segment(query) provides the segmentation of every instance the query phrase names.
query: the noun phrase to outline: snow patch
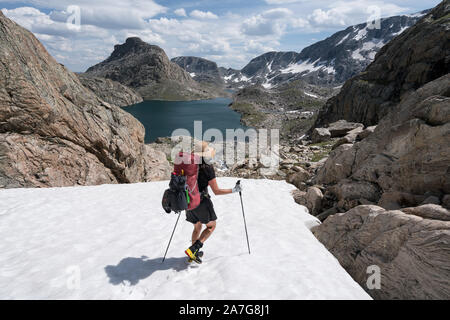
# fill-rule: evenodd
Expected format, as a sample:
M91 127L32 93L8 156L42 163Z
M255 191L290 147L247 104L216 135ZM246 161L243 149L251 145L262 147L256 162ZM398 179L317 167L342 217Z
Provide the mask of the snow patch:
M363 43L362 47L352 52L352 58L356 60L364 61L368 59L373 60L375 57L377 50L378 49L384 46L384 44L383 40L381 40L377 42L373 41L370 41ZM363 53L367 56L365 57L360 53Z
M357 41L358 41L366 37L367 35L367 27L362 28L364 29L359 30L359 31L353 39Z
M0 190L0 295L1 299L206 299L371 299L341 266L337 260L314 236L308 228L321 223L308 213L306 208L297 204L290 193L295 187L283 181L241 179L243 200L252 255L248 255L239 195L211 196L218 217L216 230L204 245L204 261L202 265L187 264L184 250L189 246L193 227L181 216L165 261L161 263L168 241L178 216L174 214L166 214L161 207L161 199L169 181L133 184L61 188ZM219 187L229 188L235 185L237 178L218 178ZM267 257L267 252L276 252L277 263ZM75 288L77 275L80 279L79 287Z
M337 46L341 44L348 38L350 34L348 34L342 38L336 45Z
M311 93L305 92L304 93L305 95L316 98L320 98L316 95Z
M399 35L409 28L407 25L406 27L403 27L400 29L401 30L397 32L392 34L393 37L394 35L394 37Z
M285 68L280 70L280 72L284 74L287 73L295 73L312 72L320 69L322 67L318 66L320 67L315 66L319 61L321 59L317 59L317 60L311 63L309 59L300 63L294 63L289 65Z

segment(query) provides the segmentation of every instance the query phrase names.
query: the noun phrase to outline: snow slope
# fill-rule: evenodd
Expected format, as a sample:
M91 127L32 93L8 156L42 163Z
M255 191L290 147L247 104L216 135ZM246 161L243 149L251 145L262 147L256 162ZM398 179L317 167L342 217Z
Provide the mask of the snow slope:
M239 196L235 194L212 198L218 217L217 229L204 246L205 256L203 265L187 264L184 250L189 245L192 228L182 214L166 262L162 265L161 260L177 217L173 214L168 215L161 209L160 200L168 182L45 189L13 189L0 191L0 299L369 299L368 295L346 272L337 261L315 238L307 227L319 223L303 207L296 204L289 193L294 187L282 181L254 180L242 180L245 210L252 253L248 255ZM220 187L232 187L237 180L232 178L219 178Z

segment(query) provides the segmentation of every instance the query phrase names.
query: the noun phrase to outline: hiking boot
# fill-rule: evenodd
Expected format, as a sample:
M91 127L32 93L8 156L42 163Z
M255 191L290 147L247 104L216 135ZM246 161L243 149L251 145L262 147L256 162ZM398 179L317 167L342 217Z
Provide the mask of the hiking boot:
M200 255L200 250L203 245L198 239L194 244L185 251L186 255L192 260L198 263L200 263L202 262L200 258L203 254Z
M200 259L203 257L204 253L203 251L198 251L197 255L197 259L201 258ZM192 263L194 260L189 257L187 262L190 263Z

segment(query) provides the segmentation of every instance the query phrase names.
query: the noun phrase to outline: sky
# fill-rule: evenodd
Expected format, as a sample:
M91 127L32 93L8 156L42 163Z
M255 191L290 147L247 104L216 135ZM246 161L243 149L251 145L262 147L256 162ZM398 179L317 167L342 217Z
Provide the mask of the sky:
M89 67L107 58L114 49L114 45L122 43L130 36L137 36L147 42L162 47L170 58L178 56L198 56L214 61L220 66L241 69L253 58L268 51L294 51L299 52L305 47L323 39L349 26L370 21L377 17L386 17L403 14L411 14L436 6L440 0L255 0L194 0L190 1L170 0L78 0L0 0L0 8L5 15L34 33L56 60L76 72L83 72Z

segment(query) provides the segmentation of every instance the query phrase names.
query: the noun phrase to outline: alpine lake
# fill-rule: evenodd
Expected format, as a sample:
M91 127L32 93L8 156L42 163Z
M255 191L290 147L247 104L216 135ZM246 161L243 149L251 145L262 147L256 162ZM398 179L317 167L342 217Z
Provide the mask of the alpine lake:
M206 130L214 128L221 131L224 139L226 136L226 129L241 129L246 130L247 128L240 123L241 115L230 108L229 104L233 101L228 98L215 98L217 99L190 101L159 101L155 100L142 102L131 106L123 107L123 110L130 113L144 125L146 133L145 136L145 143L153 143L157 137L168 137L172 136L173 131L177 129L185 129L189 131L191 135L194 135L194 121L202 121L202 135Z

